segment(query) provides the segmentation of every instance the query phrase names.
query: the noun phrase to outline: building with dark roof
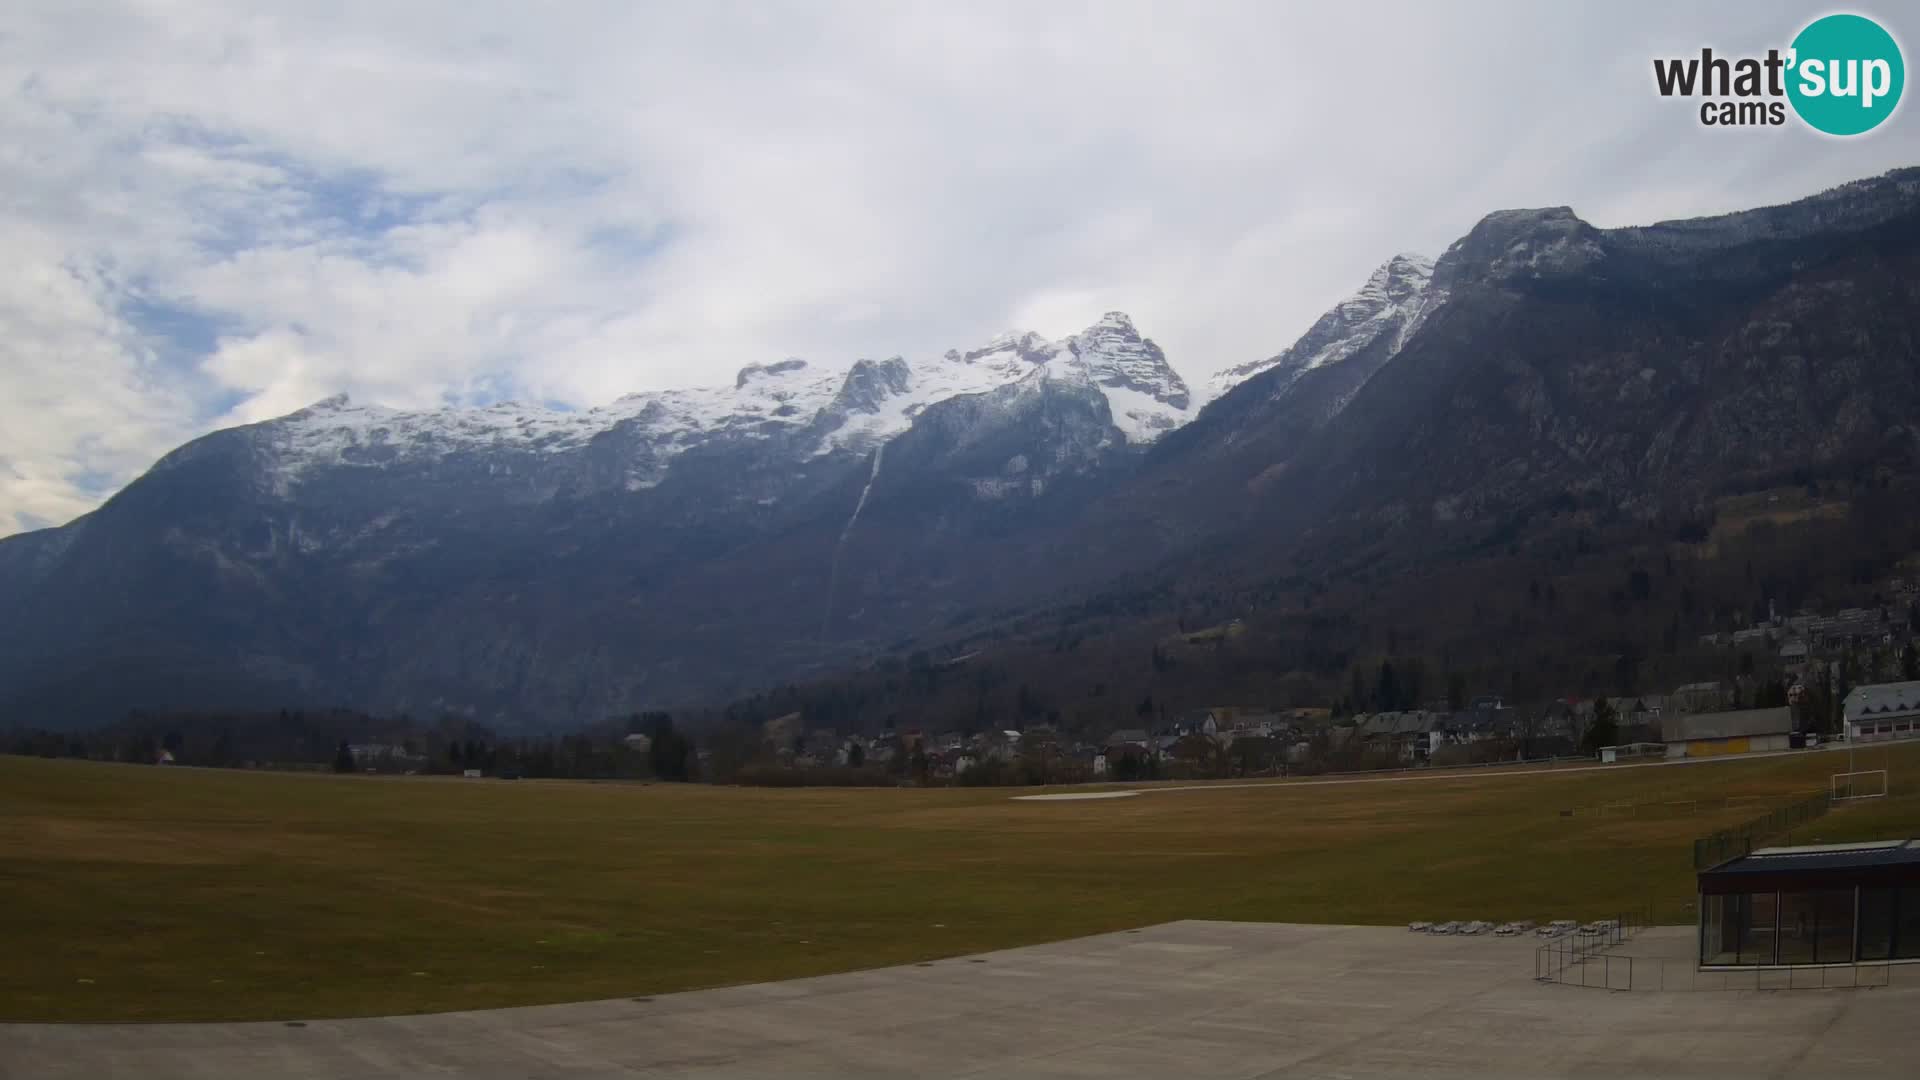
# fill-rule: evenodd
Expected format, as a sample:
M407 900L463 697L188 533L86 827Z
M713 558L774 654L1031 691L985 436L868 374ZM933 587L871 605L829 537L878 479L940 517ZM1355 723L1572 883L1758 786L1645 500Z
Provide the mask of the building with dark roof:
M1813 965L1920 960L1920 840L1896 840L1869 843L1763 848L1699 872L1699 964L1704 968Z

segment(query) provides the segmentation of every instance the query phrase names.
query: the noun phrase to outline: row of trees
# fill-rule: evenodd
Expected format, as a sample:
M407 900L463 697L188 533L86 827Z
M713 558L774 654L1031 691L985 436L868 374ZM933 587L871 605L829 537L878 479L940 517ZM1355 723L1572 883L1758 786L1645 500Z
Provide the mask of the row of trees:
M134 712L115 724L88 732L62 733L21 728L0 736L0 749L17 754L139 763L169 762L187 766L458 774L474 769L488 775L539 778L692 780L699 774L699 760L693 740L664 712L638 714L595 731L553 736L503 736L482 725L454 717L423 725L408 717L386 718L355 711L288 709L254 713ZM636 732L649 736L644 748L629 744L624 736Z

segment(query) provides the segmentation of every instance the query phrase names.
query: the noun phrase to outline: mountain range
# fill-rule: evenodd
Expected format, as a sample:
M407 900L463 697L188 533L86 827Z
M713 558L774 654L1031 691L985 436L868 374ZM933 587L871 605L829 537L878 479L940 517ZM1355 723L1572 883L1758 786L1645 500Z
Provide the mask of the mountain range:
M338 704L382 712L454 712L517 729L568 726L663 703L714 700L919 650L993 642L1012 649L1037 613L1156 581L1204 575L1248 581L1337 569L1360 552L1432 574L1450 552L1514 548L1532 526L1567 510L1642 523L1698 518L1717 496L1817 470L1909 469L1920 456L1920 170L1900 170L1777 207L1634 228L1598 229L1565 208L1492 212L1435 260L1397 254L1290 346L1188 388L1155 343L1117 311L1062 341L1011 332L973 349L824 370L798 358L743 368L730 386L633 394L602 408L571 412L512 404L406 413L334 397L277 420L214 432L174 450L100 508L68 525L0 540L0 606L24 614L0 630L0 720L68 727L136 707Z

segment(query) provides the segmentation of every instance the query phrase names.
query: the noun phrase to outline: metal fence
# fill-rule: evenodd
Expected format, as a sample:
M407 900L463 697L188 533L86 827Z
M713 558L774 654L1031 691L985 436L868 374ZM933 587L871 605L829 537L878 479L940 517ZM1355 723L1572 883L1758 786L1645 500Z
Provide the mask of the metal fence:
M1703 970L1693 963L1660 958L1641 960L1642 983L1629 988L1662 991L1731 991L1837 989L1861 987L1886 987L1895 984L1897 968L1909 967L1903 982L1920 982L1920 972L1907 965L1884 961L1812 966L1764 967Z
M1695 870L1705 869L1750 853L1768 838L1790 830L1825 814L1831 806L1831 793L1822 791L1777 808L1758 818L1695 840L1693 844L1693 861Z
M1838 989L1920 985L1920 962L1909 960L1880 960L1820 965L1780 965L1702 969L1691 953L1696 945L1689 940L1687 956L1676 956L1657 944L1642 955L1617 950L1635 940L1640 931L1654 925L1652 904L1563 936L1549 940L1533 949L1535 982L1617 991L1683 992Z
M1767 797L1750 795L1703 798L1672 798L1641 802L1617 802L1589 804L1559 809L1559 816L1563 818L1587 818L1591 817L1644 819L1648 818L1665 819L1764 806Z
M1606 952L1606 945L1562 939L1539 947L1535 952L1535 981L1617 990L1633 989L1633 957Z
M1633 959L1606 951L1625 943L1650 922L1650 911L1628 911L1587 929L1580 929L1552 939L1534 950L1534 977L1536 981L1623 990L1633 987Z
M1536 981L1616 991L1677 992L1778 991L1890 987L1894 984L1920 985L1920 967L1909 963L1879 961L1832 965L1701 969L1692 960L1608 952L1583 955L1552 974L1536 973ZM1553 970L1536 958L1536 972Z

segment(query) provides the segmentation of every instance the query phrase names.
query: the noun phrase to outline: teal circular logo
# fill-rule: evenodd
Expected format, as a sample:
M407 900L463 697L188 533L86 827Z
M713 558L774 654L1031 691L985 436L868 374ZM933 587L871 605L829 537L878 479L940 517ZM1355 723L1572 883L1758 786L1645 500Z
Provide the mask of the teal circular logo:
M1792 54L1787 93L1795 112L1811 127L1830 135L1849 136L1865 133L1880 125L1897 107L1904 85L1904 60L1897 41L1874 20L1855 14L1834 14L1817 19L1800 31L1791 44Z

